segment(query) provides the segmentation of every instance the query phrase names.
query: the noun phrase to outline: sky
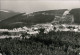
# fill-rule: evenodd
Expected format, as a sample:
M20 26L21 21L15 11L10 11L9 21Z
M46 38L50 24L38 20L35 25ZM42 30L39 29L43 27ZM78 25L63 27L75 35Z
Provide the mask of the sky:
M0 0L0 7L1 11L2 9L6 10L10 10L18 12L23 12L30 13L38 11L50 10L59 9L69 9L76 8L80 8L80 0Z

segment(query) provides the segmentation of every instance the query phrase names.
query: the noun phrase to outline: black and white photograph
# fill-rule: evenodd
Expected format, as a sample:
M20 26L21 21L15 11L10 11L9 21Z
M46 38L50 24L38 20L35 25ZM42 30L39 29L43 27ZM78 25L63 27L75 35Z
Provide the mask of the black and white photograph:
M80 55L80 0L0 0L0 55Z

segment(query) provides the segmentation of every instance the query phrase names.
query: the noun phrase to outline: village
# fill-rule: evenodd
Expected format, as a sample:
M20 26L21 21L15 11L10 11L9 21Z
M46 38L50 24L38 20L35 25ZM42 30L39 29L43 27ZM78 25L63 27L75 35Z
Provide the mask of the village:
M74 25L62 24L54 25L50 23L45 23L47 24L38 24L34 25L29 28L25 26L24 27L9 29L11 30L7 29L0 29L0 38L9 38L10 35L11 38L20 37L22 33L26 33L30 35L34 35L39 34L40 30L38 29L44 29L44 33L46 33L46 34L51 31L55 31L55 32L59 31L63 31L68 32L66 31L75 32L80 32L80 25ZM10 34L5 34L8 33Z

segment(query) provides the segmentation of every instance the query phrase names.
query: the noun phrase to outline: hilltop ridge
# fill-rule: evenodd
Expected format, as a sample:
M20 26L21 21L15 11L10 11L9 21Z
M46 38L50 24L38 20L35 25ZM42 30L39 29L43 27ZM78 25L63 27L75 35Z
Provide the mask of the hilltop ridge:
M10 17L1 21L0 22L0 28L14 28L26 26L29 26L42 23L50 23L56 21L60 22L57 24L64 23L73 23L80 24L80 11L79 13L80 9L80 8L74 8L76 9L71 9L69 12L68 9L64 9L52 10L41 11L35 12L28 14L24 13L20 13L16 15ZM70 13L65 15L66 14L63 13Z

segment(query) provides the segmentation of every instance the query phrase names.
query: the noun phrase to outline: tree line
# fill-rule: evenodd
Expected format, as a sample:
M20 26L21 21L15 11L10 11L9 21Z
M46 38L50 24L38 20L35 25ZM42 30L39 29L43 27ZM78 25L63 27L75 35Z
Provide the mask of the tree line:
M15 39L10 38L0 39L0 52L4 55L79 55L80 48L79 50L80 46L80 33L74 32L59 32L61 31L56 32L52 31L46 34L45 35L44 30L41 29L39 35L38 33L35 37L34 35L30 36L30 38L29 39L25 38L22 39L18 38L13 38ZM24 37L26 37L25 35Z

